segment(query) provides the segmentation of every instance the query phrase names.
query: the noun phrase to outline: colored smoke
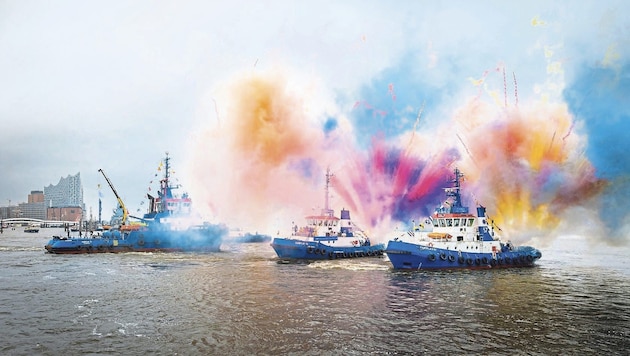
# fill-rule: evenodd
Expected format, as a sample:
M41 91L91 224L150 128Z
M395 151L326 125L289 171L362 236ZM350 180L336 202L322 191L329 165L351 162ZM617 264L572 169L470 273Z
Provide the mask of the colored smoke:
M287 73L247 74L236 79L223 93L223 99L217 100L217 117L211 119L206 129L196 137L192 145L191 170L195 178L193 195L197 204L205 203L219 219L233 225L250 226L262 231L287 233L293 221L302 225L304 215L320 211L324 201L324 175L328 167L333 172L331 206L338 214L341 207L350 209L354 221L380 241L393 226L424 220L436 206L444 203L444 192L455 166L464 172L463 200L473 211L477 203L487 207L489 216L503 235L520 244L535 237L549 241L553 236L584 224L596 234L605 235L623 228L628 217L613 225L603 224L598 216L602 204L618 184L598 175L587 153L590 147L584 123L576 119L566 104L534 99L498 106L496 100L484 101L483 96L472 97L441 120L422 120L415 110L381 109L382 117L373 113L379 108L345 104L345 108L332 107L315 80L297 80ZM393 106L400 96L390 84L388 94ZM396 129L384 130L383 117L392 122ZM372 133L365 123L371 120L380 122Z

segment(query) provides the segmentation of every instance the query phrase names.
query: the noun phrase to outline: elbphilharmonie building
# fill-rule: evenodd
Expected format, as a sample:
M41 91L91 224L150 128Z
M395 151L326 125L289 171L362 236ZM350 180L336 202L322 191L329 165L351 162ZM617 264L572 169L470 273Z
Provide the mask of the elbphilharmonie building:
M50 185L44 188L44 197L48 207L79 207L83 208L84 204L83 199L83 190L80 177L80 173L75 174L77 175L71 176L69 175L65 178L62 177L57 185Z

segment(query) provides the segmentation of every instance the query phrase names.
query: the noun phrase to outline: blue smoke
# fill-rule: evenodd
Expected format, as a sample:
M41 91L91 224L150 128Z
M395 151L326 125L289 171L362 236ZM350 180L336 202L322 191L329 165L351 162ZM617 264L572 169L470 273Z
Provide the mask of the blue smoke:
M630 127L630 105L628 101L630 97L630 63L625 63L619 71L600 67L593 67L587 68L579 74L574 83L570 84L565 91L564 95L570 109L578 119L583 122L589 141L586 154L597 170L598 177L609 179L617 178L622 175L627 175L630 164L630 140L628 140Z
M630 63L626 62L617 70L600 67L591 67L587 68L577 76L576 80L567 87L564 94L570 109L583 124L589 140L586 152L587 157L594 166L599 177L607 180L611 183L600 198L601 204L606 209L599 214L602 221L615 232L610 235L613 239L620 240L627 238L619 230L623 225L630 209L630 142L629 138L630 108L628 101L630 97Z
M408 54L398 64L386 69L358 91L358 97L344 98L352 104L349 116L353 121L359 144L364 147L369 147L372 137L377 134L382 134L387 140L413 129L419 110L424 106L424 111L429 112L440 105L446 90L445 86L437 87L422 78L429 77L429 69L426 63L419 61L417 55Z

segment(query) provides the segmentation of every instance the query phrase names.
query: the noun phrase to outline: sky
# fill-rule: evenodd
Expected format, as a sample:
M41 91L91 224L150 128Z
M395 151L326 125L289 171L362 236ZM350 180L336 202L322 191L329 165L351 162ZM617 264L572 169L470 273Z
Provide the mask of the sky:
M146 193L155 188L157 170L167 151L172 159L173 176L204 216L234 226L276 234L323 207L326 169L332 173L330 201L332 209L350 208L354 221L378 239L394 228L421 219L445 201L443 189L456 166L464 172L463 197L467 205L483 204L503 234L517 242L550 243L557 234L579 234L614 245L630 242L630 159L626 128L630 118L630 5L625 1L579 1L579 6L560 1L301 1L8 1L0 2L0 206L26 201L29 193L80 172L87 210L97 218L100 185L103 219L108 219L117 202L98 169L103 169L133 215L144 213Z

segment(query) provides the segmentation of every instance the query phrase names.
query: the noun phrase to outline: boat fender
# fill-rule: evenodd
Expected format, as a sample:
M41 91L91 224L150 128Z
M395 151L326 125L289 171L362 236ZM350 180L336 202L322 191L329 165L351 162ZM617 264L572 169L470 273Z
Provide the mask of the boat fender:
M384 252L383 250L378 250L378 255L382 256Z
M363 251L360 252L360 257L365 257L365 252Z
M489 264L487 263L489 262L487 257L483 257L482 259L482 263L485 265Z
M497 261L498 264L501 265L502 265L504 261L503 260L502 258L498 258Z
M348 253L347 252L343 252L343 257L346 258L348 257Z
M453 255L449 255L448 258L449 262L454 262L455 260L455 256Z
M350 251L349 256L352 258L356 257L356 255L354 251L352 252L351 253Z
M475 264L478 265L482 264L481 263L481 259L480 258L476 258L475 260Z
M529 255L526 257L527 261L531 263L533 261L533 257L530 255Z
M328 253L328 255L329 259L333 259L334 257L334 255L332 251Z
M139 239L138 241L138 245L143 246L144 246L144 242L145 243L143 239Z
M367 253L368 256L374 256L374 254L370 249Z
M465 262L465 258L463 256L459 256L458 261L460 264L464 264Z
M496 266L497 262L497 260L493 259L492 258L490 262L491 266Z
M100 253L101 252L104 250L104 246L102 245L101 245L97 247L97 249Z
M428 260L431 261L435 261L436 257L434 254L429 254L428 256Z
M443 253L440 253L440 259L442 260L446 260L446 258L447 258L445 253L441 252Z
M506 264L510 264L511 262L511 258L507 256L506 256L504 260Z
M320 250L319 249L315 249L314 252L315 254L319 254L320 252Z
M307 253L313 253L313 248L312 247L308 247L307 249Z
M467 258L466 261L467 265L472 265L473 261L472 258Z

